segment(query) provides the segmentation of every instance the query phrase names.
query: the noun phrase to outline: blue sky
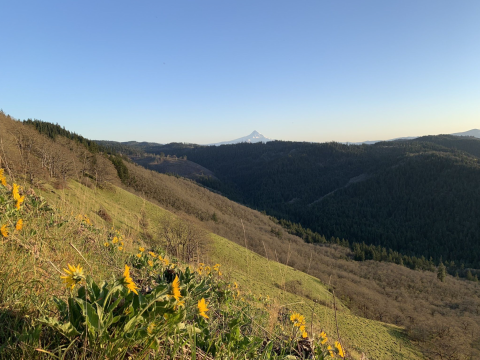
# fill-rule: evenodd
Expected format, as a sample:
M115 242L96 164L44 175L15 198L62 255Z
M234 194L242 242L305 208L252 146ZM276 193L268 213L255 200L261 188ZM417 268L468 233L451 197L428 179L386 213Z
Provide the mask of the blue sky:
M199 0L181 1L27 1L18 0L1 2L2 28L0 35L0 109L18 119L35 118L59 124L86 137L94 139L208 143L234 139L256 130L271 138L298 141L363 141L419 135L458 132L480 127L480 1L407 0L253 1Z

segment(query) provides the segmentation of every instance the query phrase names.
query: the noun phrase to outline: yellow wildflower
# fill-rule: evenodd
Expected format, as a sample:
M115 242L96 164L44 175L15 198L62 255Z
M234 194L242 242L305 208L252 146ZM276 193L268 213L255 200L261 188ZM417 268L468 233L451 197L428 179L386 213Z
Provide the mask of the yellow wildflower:
M327 348L328 351L330 356L333 357L334 357L334 355L332 347L329 345Z
M0 228L0 232L4 238L7 238L9 234L7 228L7 224L5 224Z
M115 244L119 241L117 237L115 236L112 241L113 244Z
M336 341L335 344L335 348L337 349L338 355L342 358L344 358L344 352L340 343L341 342Z
M139 247L139 251L142 252L146 251L145 250L145 248L143 247Z
M235 281L234 284L235 289L239 288L238 287L238 285Z
M23 226L23 220L21 219L20 218L17 222L15 227L17 231L21 231L21 230Z
M154 322L152 322L152 324L151 322L147 328L147 330L148 334L152 334L153 331L155 327L156 326Z
M17 202L20 198L19 191L19 187L18 185L14 183L13 186L12 193L14 200L17 200Z
M139 253L135 255L139 258L143 257L142 256L142 255L143 254Z
M124 283L125 287L130 291L128 292L132 291L136 294L138 295L137 289L138 289L137 285L135 284L130 276L129 268L126 264L125 266L125 270L123 276Z
M207 319L209 318L207 314L206 316L206 313L209 309L208 310L206 302L204 298L202 298L198 303L197 308L198 306L199 314L199 315Z
M153 261L149 260L148 261L149 266L153 267L154 265Z
M150 251L149 253L152 257L156 257L156 254L155 253Z
M106 241L104 244L105 247L108 247L109 245L108 241L107 243Z
M322 338L321 343L322 345L326 343L328 340L326 333L323 330L320 334L321 340Z
M17 210L19 210L21 205L23 202L25 198L25 196L21 196L21 198L20 196L18 200L17 198L17 201L16 206L15 204Z
M83 269L80 265L76 267L69 264L68 265L69 270L65 269L63 270L65 271L67 275L61 277L64 281L66 286L71 288L71 289L75 288L73 287L84 278Z
M177 274L172 284L172 293L173 293L172 297L173 297L178 301L180 301L181 295L179 287L180 287L180 282L178 276Z
M0 169L0 182L1 182L3 186L7 186L7 184L6 179L4 175L4 169Z
M123 249L123 246L119 246L118 249L120 251L124 250Z
M305 325L301 325L299 328L300 332L301 332L302 338L307 338L308 336L307 331L306 333Z
M305 320L304 316L299 314L300 313L293 313L290 318L290 320L293 324L294 322L294 326L299 327L305 324Z
M169 260L166 258L164 258L163 261L165 266L168 266L169 264Z

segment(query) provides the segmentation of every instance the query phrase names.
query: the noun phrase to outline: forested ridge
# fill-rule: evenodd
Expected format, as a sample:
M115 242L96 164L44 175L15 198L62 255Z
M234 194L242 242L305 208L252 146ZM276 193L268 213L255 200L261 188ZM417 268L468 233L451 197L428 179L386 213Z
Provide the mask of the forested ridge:
M142 148L145 152L184 156L214 172L219 181L206 178L199 181L227 196L278 218L301 224L328 239L332 237L346 239L351 243L362 243L385 247L409 256L431 258L436 265L441 261L455 262L454 268L480 268L480 168L477 157L480 153L480 139L442 135L425 137L408 141L381 142L374 145L348 145L337 143L318 144L274 141L264 144L241 144L222 146L193 146L189 144L150 145Z

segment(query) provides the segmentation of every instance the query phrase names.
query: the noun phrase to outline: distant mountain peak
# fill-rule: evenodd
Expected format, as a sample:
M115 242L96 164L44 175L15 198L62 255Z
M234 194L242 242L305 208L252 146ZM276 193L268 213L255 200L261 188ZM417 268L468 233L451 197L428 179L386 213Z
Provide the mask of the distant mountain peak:
M207 145L216 145L214 146L223 145L234 144L247 142L248 143L256 143L261 142L265 143L273 140L267 138L256 130L254 130L251 134L234 140L221 142L210 144Z

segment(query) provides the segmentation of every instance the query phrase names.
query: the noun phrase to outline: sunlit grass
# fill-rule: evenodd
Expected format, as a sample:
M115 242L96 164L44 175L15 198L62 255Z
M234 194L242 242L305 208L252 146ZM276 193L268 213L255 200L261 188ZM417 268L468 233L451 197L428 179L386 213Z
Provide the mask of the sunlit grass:
M189 265L195 287L208 279L209 288L195 294L182 277L188 267L162 251L160 239L156 236L151 239L142 238L139 223L138 209L144 209L150 222L151 232L156 235L166 219L176 218L173 214L132 194L118 188L107 190L91 189L72 181L66 189L55 190L47 185L43 190L24 198L19 211L13 194L4 191L4 196L10 196L10 206L13 216L1 216L9 234L0 242L0 275L2 279L0 316L10 324L9 329L0 331L1 343L15 345L9 354L26 358L35 354L50 357L67 355L71 357L80 356L91 350L80 349L78 340L67 342L61 326L70 327L57 315L62 312L55 306L54 297L68 303L68 299L82 299L80 289L86 285L80 274L89 276L91 287L106 281L112 290L116 280L121 279L126 303L147 295L144 291L157 292L168 284L166 293L173 314L182 313L181 320L175 321L173 353L180 358L191 358L197 351L217 356L220 350L234 358L268 356L283 356L296 353L297 342L325 330L330 336L331 342L322 344L323 337L316 337L318 354L330 355L327 345L336 357L343 351L342 344L354 359L363 351L371 358L385 359L394 354L412 359L417 358L408 344L392 335L400 333L400 329L353 316L337 299L338 326L342 343L335 347L336 329L332 295L319 280L274 261L270 261L212 233L212 251L201 255L205 264L198 263ZM167 329L157 321L150 318L141 320L135 328L141 341L122 345L104 345L96 337L88 343L102 356L119 356L133 350L145 355L152 349L145 337L154 334L165 336ZM311 298L285 291L285 283L300 279ZM49 331L38 332L38 321L42 318L54 319ZM97 214L101 207L112 217L113 223L108 223ZM303 321L294 323L289 318L294 311L302 315ZM78 332L90 337L88 327ZM157 352L157 358L173 355ZM402 341L403 347L400 351L395 341ZM126 276L125 264L130 267ZM233 319L243 319L236 324ZM20 218L23 223L17 228ZM266 338L272 340L264 344ZM282 320L282 314L288 315Z

